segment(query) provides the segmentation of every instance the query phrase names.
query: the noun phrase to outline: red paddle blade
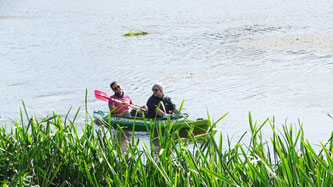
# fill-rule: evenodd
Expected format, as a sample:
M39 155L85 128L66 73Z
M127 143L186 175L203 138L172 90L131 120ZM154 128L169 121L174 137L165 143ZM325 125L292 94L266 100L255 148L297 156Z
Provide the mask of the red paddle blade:
M97 90L95 90L94 94L95 92L95 97L100 100L105 101L109 101L110 99L108 95L107 94L107 93Z

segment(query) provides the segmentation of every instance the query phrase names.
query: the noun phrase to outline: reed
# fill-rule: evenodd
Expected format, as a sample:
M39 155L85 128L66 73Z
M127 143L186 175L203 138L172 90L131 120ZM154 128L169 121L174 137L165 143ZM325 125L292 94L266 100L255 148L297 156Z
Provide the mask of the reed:
M268 120L261 124L255 123L249 113L249 131L245 132L241 138L232 145L229 137L225 143L222 133L216 134L215 128L217 124L225 115L215 122L212 122L207 134L199 139L189 130L187 138L182 138L179 131L173 131L172 124L164 130L158 129L149 131L150 142L142 142L134 137L136 132L132 131L132 139L124 146L121 141L125 133L122 129L101 126L98 130L94 128L94 122L87 113L85 124L81 125L82 133L78 135L77 126L75 120L80 108L73 119L69 119L67 114L64 120L55 113L43 119L37 119L28 115L25 108L20 114L22 121L13 123L14 127L9 130L4 127L0 128L0 184L12 186L38 185L45 186L176 186L328 186L333 179L333 159L332 154L333 142L331 137L326 143L320 143L322 150L316 151L304 137L302 124L297 131L290 125L284 125L281 131L275 128L274 123ZM273 133L269 140L263 139L261 128L266 125L270 125ZM249 136L250 142L242 141L244 136Z

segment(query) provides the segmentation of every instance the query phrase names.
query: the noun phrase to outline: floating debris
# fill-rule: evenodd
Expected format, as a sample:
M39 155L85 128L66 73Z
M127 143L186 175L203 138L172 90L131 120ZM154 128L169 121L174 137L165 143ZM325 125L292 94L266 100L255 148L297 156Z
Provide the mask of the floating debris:
M124 36L133 36L144 35L148 34L148 32L138 31L133 30L129 31L125 34L121 35Z

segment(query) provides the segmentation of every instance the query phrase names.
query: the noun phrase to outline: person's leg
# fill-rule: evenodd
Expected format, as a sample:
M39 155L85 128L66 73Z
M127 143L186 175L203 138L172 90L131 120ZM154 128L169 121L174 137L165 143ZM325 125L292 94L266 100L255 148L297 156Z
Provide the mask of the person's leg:
M128 111L125 111L119 115L123 116L130 117L131 117L131 115L130 111L126 110Z
M139 110L132 109L134 110L131 110L131 116L134 117L138 117L142 118L142 114L143 110L139 109Z

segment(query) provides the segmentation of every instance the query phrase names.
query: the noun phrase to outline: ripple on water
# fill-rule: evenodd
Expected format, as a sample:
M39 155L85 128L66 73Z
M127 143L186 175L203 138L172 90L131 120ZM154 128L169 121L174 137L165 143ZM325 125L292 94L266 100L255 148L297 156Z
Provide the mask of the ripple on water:
M192 72L183 72L181 73L180 72L176 73L162 76L162 78L161 78L163 82L186 82L201 81L209 81L218 79L220 76L219 74L215 74L199 72L200 73Z
M28 19L38 18L39 17L31 16L19 16L5 15L0 15L0 20L11 20L11 19L15 20Z
M204 36L211 39L216 40L220 40L224 41L224 43L236 42L240 39L242 39L246 38L250 40L252 40L253 36L261 35L264 34L268 34L276 32L280 32L289 28L291 27L287 25L278 25L274 26L270 25L260 25L254 24L256 25L251 25L239 27L235 27L224 29L224 30L211 33L205 33Z
M333 33L323 34L317 33L309 34L305 34L301 33L296 35L278 34L267 36L260 36L254 37L250 39L243 39L235 44L242 47L259 49L272 50L284 51L289 52L295 54L307 54L312 53L320 55L329 56L333 55Z
M88 91L88 100L89 110L108 110L107 104L94 98L93 90L98 89L113 94L108 84L117 79L134 102L143 105L152 94L151 87L157 81L165 82L166 92L178 106L184 98L186 111L192 116L206 117L206 107L213 113L209 114L216 118L227 112L232 112L218 127L222 132L242 131L247 129L248 110L260 114L253 117L263 119L268 115L275 114L281 121L286 117L305 119L310 132L325 133L330 126L320 129L316 127L327 123L326 116L322 117L322 111L331 112L332 75L333 69L330 34L332 27L329 23L332 17L332 9L323 2L305 1L300 0L292 1L259 1L253 0L241 3L230 0L225 1L213 0L209 3L203 4L198 1L167 1L161 2L138 0L134 5L126 1L118 1L62 0L52 2L45 0L27 0L23 1L1 0L1 9L8 12L0 14L0 67L1 117L10 114L15 117L23 99L28 105L47 113L52 107L65 114L70 106L76 107L84 105L86 87ZM120 36L128 30L140 30L156 33L142 37L127 38ZM332 1L324 1L330 6ZM35 14L39 19L32 19Z

